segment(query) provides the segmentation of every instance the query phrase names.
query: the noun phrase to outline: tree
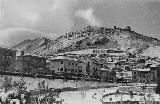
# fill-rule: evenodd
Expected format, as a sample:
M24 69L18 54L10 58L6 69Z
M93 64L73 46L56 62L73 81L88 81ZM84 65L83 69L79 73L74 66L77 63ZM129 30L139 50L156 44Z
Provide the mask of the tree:
M45 80L42 81L38 83L38 87L40 90L44 90L48 89L48 86L45 85Z
M12 79L12 77L6 76L4 76L4 81L2 81L2 85L1 88L6 90L4 91L6 92L12 89L13 88L13 84L11 83Z
M19 81L15 81L13 84L13 86L17 89L19 94L24 93L26 91L27 87L26 86L26 82L22 79Z

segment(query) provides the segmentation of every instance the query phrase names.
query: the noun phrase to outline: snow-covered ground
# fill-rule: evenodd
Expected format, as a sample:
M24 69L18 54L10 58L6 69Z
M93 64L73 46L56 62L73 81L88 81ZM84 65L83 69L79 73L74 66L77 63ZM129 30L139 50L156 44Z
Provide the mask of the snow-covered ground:
M109 88L93 89L85 91L82 91L85 93L81 93L81 91L76 91L62 92L60 95L60 97L64 99L64 100L63 104L102 104L101 100L99 99L102 99L102 95L109 93L112 93L116 91L118 89L115 87L111 87L113 88ZM96 96L95 94L96 92Z
M151 47L147 48L149 49L144 50L142 54L141 55L145 56L156 57L160 58L160 53L159 55L160 51L160 47L158 46L155 46ZM154 54L153 55L153 53L154 53Z
M82 91L84 92L82 95L81 91L76 91L62 92L60 95L61 98L65 100L64 101L63 104L102 104L101 99L102 99L102 95L103 95L116 92L117 88L118 87L114 87L110 88L106 88L96 89L91 89L86 91ZM126 100L137 101L143 102L145 101L144 98L145 98L147 102L149 98L148 95L150 93L145 93L145 97L143 96L137 95L133 95L132 99L130 96L130 95L125 94L125 95L118 94L117 97L115 94L108 96L107 96L103 98L103 102L110 102L110 100L114 102L119 101L128 101ZM160 96L158 94L152 93L150 99L150 101L160 101ZM96 92L96 96L95 94Z
M68 87L77 88L86 86L88 87L92 87L107 86L113 86L116 84L112 83L101 83L97 82L85 81L80 81L68 80L67 82L61 79L49 80L50 79L39 78L35 78L23 77L24 81L25 80L27 84L26 84L28 92L29 90L33 90L38 87L38 83L44 80L45 80L45 84L48 85L49 88L63 88ZM14 76L10 76L12 77L12 82L17 81L19 80L20 82L21 78L21 77ZM4 80L4 75L3 77L1 77L3 76L0 76L0 81Z
M85 87L86 86L90 87L107 86L112 86L115 84L111 83L104 83L92 82L86 81L88 82L82 81L78 81L78 82L71 80L66 82L60 79L51 80L40 78L32 78L24 77L23 79L27 82L26 86L28 91L31 90L35 90L33 89L38 88L38 83L41 81L45 80L46 83L44 83L50 87L48 88L58 88L71 87L73 88L82 87L81 90L75 91L68 91L62 92L60 95L60 99L61 97L64 101L63 104L102 104L101 100L103 95L116 92L116 91L118 87L103 88L95 89L90 89L86 90ZM159 95L152 93L152 97L155 101L159 101L160 99ZM12 76L12 82L17 81L21 79L21 77ZM112 100L117 100L122 98L120 96L116 98L115 99L115 95L113 95ZM130 97L129 95L125 95L123 96L124 100L127 99L131 99L128 97ZM107 101L111 99L108 97L107 99L107 97L103 99L103 101ZM4 76L0 76L0 81L4 80ZM146 99L147 97L147 92L146 94ZM140 99L142 98L134 97ZM135 100L134 98L133 100Z
M63 92L60 94L60 98L64 99L64 103L62 104L99 104L101 103L100 100L102 97L102 91L105 90L105 93L103 92L105 95L106 91L107 93L111 92L115 92L116 89L112 87L113 88L108 88L94 89L75 91L69 91ZM28 91L33 90L36 88L38 88L38 83L41 81L45 80L45 84L49 86L49 88L56 88L73 87L71 88L83 87L80 89L86 88L86 86L91 87L107 86L111 86L114 84L108 83L101 83L101 84L97 82L92 82L86 81L88 82L82 81L76 81L78 82L71 80L66 82L60 79L51 80L40 78L32 78L24 77L23 79L25 80L27 84L26 83L27 89ZM8 93L0 92L1 98L3 99L7 98L8 94L13 92L6 92ZM12 78L12 84L15 81L20 81L21 79L21 77L11 76ZM0 76L0 81L3 82L4 82L4 76ZM93 93L97 93L97 94L94 99L91 97L95 94ZM3 83L0 83L0 87L1 85Z

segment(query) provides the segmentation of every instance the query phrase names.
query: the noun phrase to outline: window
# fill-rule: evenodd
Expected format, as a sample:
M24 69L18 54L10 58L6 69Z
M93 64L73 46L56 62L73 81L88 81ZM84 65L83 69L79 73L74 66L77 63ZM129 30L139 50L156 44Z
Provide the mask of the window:
M133 73L136 74L136 72Z
M153 76L153 80L155 80L155 76L153 74L152 78Z
M63 68L61 68L60 71L63 71Z
M74 65L74 63L71 64Z
M74 69L71 69L71 72L74 72Z
M134 76L133 79L136 79L136 76Z
M125 66L125 70L130 70L130 67L129 66Z
M82 70L79 70L79 72L82 72Z
M120 73L120 76L123 76L124 74L125 73Z
M77 64L76 65L77 67Z
M12 53L10 53L10 56L12 56Z
M63 61L60 63L63 64Z
M51 67L54 68L54 66Z
M70 63L69 64L70 66Z
M145 80L143 80L143 83L145 83Z
M67 70L70 71L70 69Z
M59 72L59 67L58 70Z
M65 67L65 72L67 72L67 69Z

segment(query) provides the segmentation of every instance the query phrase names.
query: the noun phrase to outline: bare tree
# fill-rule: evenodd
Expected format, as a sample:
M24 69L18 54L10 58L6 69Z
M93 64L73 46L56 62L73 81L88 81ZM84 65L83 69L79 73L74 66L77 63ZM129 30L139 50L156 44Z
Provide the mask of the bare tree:
M11 83L12 79L12 77L6 76L4 76L4 81L2 81L2 86L0 88L5 89L5 93L6 92L12 89L13 88L13 84Z
M25 80L21 78L21 80L19 81L15 81L13 84L14 87L18 90L19 94L24 93L25 92L27 88L26 85L26 81L23 81Z

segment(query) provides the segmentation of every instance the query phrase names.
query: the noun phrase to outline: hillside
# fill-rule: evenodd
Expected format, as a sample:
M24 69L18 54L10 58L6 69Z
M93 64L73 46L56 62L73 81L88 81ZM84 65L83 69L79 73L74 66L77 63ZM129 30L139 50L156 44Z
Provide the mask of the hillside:
M158 47L160 46L160 42L158 39L145 36L137 33L131 30L131 29L129 26L124 29L115 27L114 28L98 27L89 26L87 27L86 27L77 31L70 32L63 34L62 34L57 38L55 40L51 40L46 38L38 38L25 40L22 42L14 46L13 49L15 49L19 52L23 50L27 53L39 55L43 56L50 55L51 55L58 52L64 52L75 51L80 50L97 48L99 49L103 48L107 49L114 48L114 49L126 51L132 53L142 53L145 49L145 52L148 48L153 47Z

